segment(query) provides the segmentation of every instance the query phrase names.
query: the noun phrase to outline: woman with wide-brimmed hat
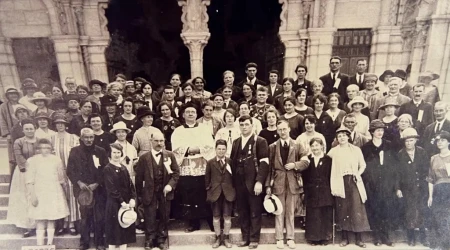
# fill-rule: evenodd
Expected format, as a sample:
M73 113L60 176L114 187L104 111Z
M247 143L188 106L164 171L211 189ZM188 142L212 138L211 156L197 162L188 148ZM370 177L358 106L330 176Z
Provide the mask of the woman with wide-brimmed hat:
M79 145L79 138L77 135L68 133L66 130L69 124L66 118L62 114L58 114L54 116L53 122L57 133L50 137L54 150L56 156L60 157L63 165L64 173L67 169L68 160L70 153L71 149ZM72 235L76 235L77 233L75 225L81 218L78 204L74 195L73 190L73 184L69 181L64 191L67 199L70 213L70 215L64 219L64 225L59 228L56 234L59 235L66 233L70 233Z
M390 78L394 76L396 74L391 70L385 70L379 78L379 81L376 87L378 90L382 95L383 96L387 95L387 94L389 91L388 85Z
M41 139L43 138L50 139L50 137L56 134L56 132L50 128L52 120L48 115L47 113L41 112L42 113L37 113L34 117L34 119L38 127L36 130L36 136Z
M145 153L150 151L152 147L151 142L153 134L157 132L161 132L157 127L152 126L154 119L155 113L147 106L143 106L137 109L137 119L141 121L143 125L135 133L133 137L132 145L137 149L139 157Z
M120 144L123 149L123 154L121 158L121 162L127 169L134 184L135 176L135 172L133 167L136 162L138 158L137 151L135 147L127 141L127 136L132 130L128 128L125 122L119 121L113 125L113 127L110 131L111 134L115 135L117 139L114 143Z
M24 95L23 97L19 99L19 103L23 105L28 109L30 110L34 110L38 107L30 101L32 99L34 94L38 89L38 87L34 80L30 78L27 78L23 80L22 86L21 88Z
M355 127L355 131L357 131L370 140L371 136L369 132L369 124L370 122L369 117L361 113L362 109L366 108L368 105L367 101L365 101L363 97L359 96L355 96L347 105L347 106L355 116L356 120L357 123Z
M372 135L372 140L363 145L361 149L366 163L366 168L362 176L367 194L366 210L370 225L374 238L374 244L378 246L385 244L393 247L393 243L390 239L389 232L393 230L395 215L394 211L396 199L397 167L395 156L397 151L392 146L391 142L385 139L384 135L386 126L381 120L378 119L371 121L369 130Z
M384 132L384 139L391 141L393 149L397 151L401 149L403 145L399 144L400 134L400 132L398 126L398 119L396 115L395 116L396 110L401 106L394 100L386 100L386 103L379 107L379 110L384 110L385 114L385 115L381 120L385 125L386 126Z
M98 110L101 110L101 105L100 98L102 98L104 96L103 91L105 89L106 85L107 84L99 80L94 79L90 81L89 81L88 85L91 92L91 95L87 96L85 100L95 103L98 107Z
M365 248L366 246L363 242L361 236L362 232L370 230L364 203L366 202L367 196L363 180L361 176L365 171L366 165L361 149L353 145L349 142L351 131L344 126L336 130L336 138L339 144L331 149L328 154L332 159L332 163L330 183L332 195L336 197L335 201L336 203L336 222L342 230L342 240L339 246L345 246L349 244L348 233L353 231L355 234L356 245Z
M49 108L49 106L51 102L51 98L47 97L44 93L40 92L36 92L33 94L33 98L30 101L37 106L37 108L31 112L31 116L34 117L39 113L45 113L47 114L49 118L51 118L54 112L54 111Z
M399 151L397 156L398 162L398 186L397 195L404 205L400 214L403 214L402 219L407 231L407 239L408 245L413 246L416 244L415 229L419 227L420 235L420 241L424 246L428 246L429 244L426 238L426 225L427 220L430 216L429 210L426 205L428 197L428 184L425 178L428 176L430 165L429 157L426 151L417 145L419 138L417 131L413 128L407 128L402 131L401 136L402 143L403 148Z

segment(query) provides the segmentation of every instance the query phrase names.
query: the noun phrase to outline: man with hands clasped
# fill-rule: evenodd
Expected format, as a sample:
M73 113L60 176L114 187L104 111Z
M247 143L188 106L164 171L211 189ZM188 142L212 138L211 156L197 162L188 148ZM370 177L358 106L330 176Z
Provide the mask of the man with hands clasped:
M238 247L243 247L247 246L251 249L257 248L260 239L262 206L261 206L263 198L262 193L263 183L265 183L269 170L269 163L268 158L269 152L267 142L264 138L258 136L253 133L253 121L250 116L244 115L239 118L239 124L241 136L233 142L231 154L233 179L235 184L238 216L240 222L242 237L242 242L238 243Z
M303 191L303 187L301 179L300 171L305 170L309 164L309 159L306 157L307 153L301 145L296 143L289 137L290 129L287 121L282 120L277 123L277 132L280 137L277 141L269 146L269 162L271 162L270 172L266 182L266 191L267 195L275 195L280 199L283 209L281 214L275 216L275 228L277 248L284 249L284 228L286 228L286 234L287 244L290 249L296 249L294 238L294 213L297 201L300 195Z
M135 167L136 175L136 190L139 203L144 205L144 215L146 240L145 241L145 249L151 249L155 247L162 249L167 249L166 240L168 236L167 230L170 212L170 204L174 197L174 190L178 182L180 171L177 162L173 153L164 149L165 145L165 141L164 136L161 132L153 133L152 147L151 151L143 154L139 159ZM159 216L159 224L156 220L158 212Z
M106 199L106 193L104 185L103 168L109 163L106 151L102 148L94 144L94 133L92 129L88 128L82 128L80 135L80 145L72 149L69 156L67 168L67 176L73 184L73 189L74 195L78 200L81 190L90 190L93 194L93 200L91 205L84 206L80 204L81 223L80 224L80 250L89 249L91 223L93 224L95 240L95 243L98 250L104 250L104 236L105 224L104 219Z

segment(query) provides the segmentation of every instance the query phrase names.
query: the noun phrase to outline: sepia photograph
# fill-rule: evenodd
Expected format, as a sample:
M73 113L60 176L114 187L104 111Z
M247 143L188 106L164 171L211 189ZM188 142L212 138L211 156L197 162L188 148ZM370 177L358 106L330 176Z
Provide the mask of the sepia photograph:
M117 250L302 249L450 250L450 0L0 0L0 250Z

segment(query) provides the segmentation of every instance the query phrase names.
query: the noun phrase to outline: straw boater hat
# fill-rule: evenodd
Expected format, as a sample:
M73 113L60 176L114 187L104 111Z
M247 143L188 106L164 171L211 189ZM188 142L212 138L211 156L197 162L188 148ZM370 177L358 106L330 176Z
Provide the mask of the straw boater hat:
M114 134L115 131L120 130L124 130L128 133L131 132L131 129L127 128L126 124L122 121L120 121L114 124L112 130L111 128L110 133Z
M378 110L383 110L387 107L389 106L393 106L397 108L398 108L401 106L394 100L390 100L388 101L379 107Z
M369 131L373 132L374 131L377 129L381 128L385 129L386 127L386 126L381 120L377 119L374 120L370 122Z
M352 108L353 104L358 103L364 104L363 105L363 109L367 107L368 106L368 102L361 96L357 96L353 98L347 105L348 108L352 110Z
M396 74L391 70L385 70L381 76L379 78L380 81L384 82L386 76L389 75L393 76Z
M51 101L52 100L43 93L41 92L36 92L33 94L33 98L30 100L33 104L34 103L37 101L41 100L47 103L45 104L48 105Z
M129 81L131 80L127 81L126 80L124 87L133 86L134 88L134 81Z
M432 78L430 79L435 80L439 79L440 75L435 73L431 71L424 71L419 74L419 83L421 78Z
M129 208L125 209L121 207L118 212L118 219L119 223L122 228L127 228L133 224L137 219L137 214L134 210L133 208Z
M263 205L265 209L268 213L272 213L275 215L281 215L283 211L283 207L281 202L279 198L275 195L271 194L273 195L266 195L264 200Z
M401 133L401 139L406 140L406 139L415 138L419 138L419 136L417 132L414 128L408 128L404 129Z

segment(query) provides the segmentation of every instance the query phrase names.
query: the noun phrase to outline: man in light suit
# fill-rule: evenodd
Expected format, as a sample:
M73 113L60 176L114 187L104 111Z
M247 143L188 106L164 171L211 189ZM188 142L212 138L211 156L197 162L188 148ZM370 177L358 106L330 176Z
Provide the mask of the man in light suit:
M367 60L365 59L358 59L357 62L356 67L357 73L349 78L349 84L355 84L359 86L359 89L360 91L365 89L364 83L365 75L366 77L365 72L367 68Z
M353 113L349 113L344 117L343 122L343 126L347 128L351 131L350 138L350 143L351 143L356 146L361 148L363 145L369 141L367 137L356 131L355 132L355 127L357 124L356 118L354 114ZM335 138L332 144L332 148L338 145L338 143L336 139Z
M167 249L166 240L168 236L167 228L170 214L170 205L174 197L174 193L179 177L180 171L175 157L173 153L164 149L165 143L164 135L160 132L153 134L152 145L152 149L140 157L135 167L136 175L136 190L139 203L144 205L145 235L146 233L145 246L146 250L155 247L162 249ZM157 213L159 216L159 222L156 221Z
M327 74L320 77L320 79L323 83L324 87L323 88L322 93L327 96L332 93L338 93L341 97L342 101L347 101L346 89L349 84L349 78L347 74L340 73L340 69L342 65L341 62L341 58L337 56L331 57L329 66L330 68L330 73Z
M389 91L387 95L382 97L383 98L377 98L374 105L374 110L373 117L371 117L371 120L378 119L382 119L385 115L385 114L384 110L379 110L379 108L383 105L388 102L393 103L391 102L396 103L401 106L401 105L410 101L412 100L408 97L400 93L399 90L402 80L401 78L397 77L390 77L388 85ZM398 111L397 109L395 115L398 116L399 109Z
M307 155L307 151L300 144L296 144L294 140L289 137L290 132L289 123L284 120L280 120L277 125L277 132L280 137L277 141L269 146L269 161L271 164L271 169L268 177L266 180L266 192L268 195L273 194L279 198L283 207L283 211L280 215L276 215L275 222L275 230L276 234L277 248L284 248L284 238L283 231L286 226L286 236L288 248L295 249L294 232L294 215L296 202L303 190L299 182L301 179L300 172L308 167L310 161L306 157L302 159L302 157Z
M442 101L440 101L435 103L434 110L434 114L436 121L427 126L420 141L422 146L427 152L429 156L432 156L439 153L439 151L435 143L434 144L434 139L441 131L445 131L450 132L450 121L446 119L446 115L448 111L448 104Z

